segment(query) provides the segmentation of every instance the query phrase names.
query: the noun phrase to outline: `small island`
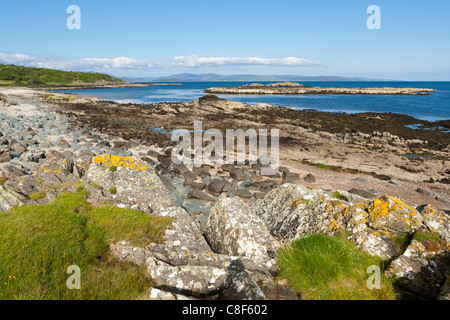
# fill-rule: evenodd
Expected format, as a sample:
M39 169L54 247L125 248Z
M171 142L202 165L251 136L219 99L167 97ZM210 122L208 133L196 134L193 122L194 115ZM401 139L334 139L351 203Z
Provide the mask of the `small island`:
M435 92L437 90L422 88L352 88L330 87L331 88L305 86L295 82L284 82L280 83L273 83L265 85L257 83L255 83L238 87L213 87L205 90L204 93L237 95L297 95L320 94L354 94L377 95L427 95L431 92Z

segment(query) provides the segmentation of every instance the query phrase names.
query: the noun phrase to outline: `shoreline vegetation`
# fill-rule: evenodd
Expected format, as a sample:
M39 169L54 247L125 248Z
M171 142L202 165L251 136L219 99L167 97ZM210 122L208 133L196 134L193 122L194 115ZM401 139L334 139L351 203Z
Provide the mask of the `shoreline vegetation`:
M109 75L100 73L64 71L42 68L27 67L12 65L6 65L0 64L0 87L5 86L22 86L32 88L41 88L49 90L72 90L95 89L120 88L142 87L172 85L182 85L179 83L139 83L127 82L121 79L113 77Z

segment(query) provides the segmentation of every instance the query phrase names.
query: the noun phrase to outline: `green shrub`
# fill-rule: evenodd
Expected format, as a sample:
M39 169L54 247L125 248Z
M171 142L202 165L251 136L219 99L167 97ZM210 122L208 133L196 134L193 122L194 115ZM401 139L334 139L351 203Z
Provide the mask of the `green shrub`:
M110 193L110 194L115 195L117 194L117 188L114 186L109 189Z

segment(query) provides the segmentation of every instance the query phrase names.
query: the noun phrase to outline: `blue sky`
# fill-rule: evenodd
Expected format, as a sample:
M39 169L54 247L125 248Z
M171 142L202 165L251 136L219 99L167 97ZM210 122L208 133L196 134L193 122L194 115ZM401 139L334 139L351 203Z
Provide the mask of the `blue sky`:
M0 62L74 70L104 72L119 76L159 76L185 72L231 74L235 73L355 76L386 79L450 81L450 0L342 0L239 1L171 0L167 1L137 0L124 1L108 0L16 0L2 2L0 12ZM366 11L370 5L378 5L381 10L381 30L369 30L365 23L370 16ZM70 16L66 11L70 5L77 5L81 10L81 30L69 30L65 23Z

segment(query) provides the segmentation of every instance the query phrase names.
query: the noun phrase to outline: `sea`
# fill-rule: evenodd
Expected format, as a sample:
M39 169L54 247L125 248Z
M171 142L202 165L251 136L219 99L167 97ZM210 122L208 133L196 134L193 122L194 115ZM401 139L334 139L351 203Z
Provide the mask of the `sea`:
M282 107L293 107L301 110L308 109L331 112L360 113L368 112L385 113L389 112L408 115L421 120L434 121L450 119L450 82L397 82L379 81L375 82L361 81L329 82L322 81L318 82L299 82L307 86L355 88L380 87L403 87L428 88L438 90L428 95L218 95L219 97L248 104L257 104L261 103L275 105ZM205 95L204 90L213 87L235 87L252 83L253 82L181 82L180 85L162 85L145 87L102 89L68 90L61 90L57 92L69 92L84 96L93 96L120 103L148 104L162 102L189 102ZM257 82L265 84L272 82Z

